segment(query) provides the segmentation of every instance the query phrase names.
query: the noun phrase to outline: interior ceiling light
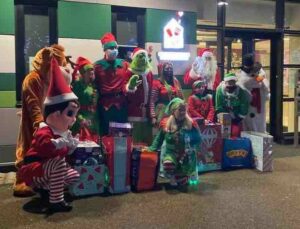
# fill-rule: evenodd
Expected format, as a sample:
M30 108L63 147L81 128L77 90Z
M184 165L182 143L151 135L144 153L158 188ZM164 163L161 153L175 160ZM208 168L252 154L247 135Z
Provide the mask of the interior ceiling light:
M223 5L227 6L229 4L225 1L220 1L217 3L218 6L222 6Z

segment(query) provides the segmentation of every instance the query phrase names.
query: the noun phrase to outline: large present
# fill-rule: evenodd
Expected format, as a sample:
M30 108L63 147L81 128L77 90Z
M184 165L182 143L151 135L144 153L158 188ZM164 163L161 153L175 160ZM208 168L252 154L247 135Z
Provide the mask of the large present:
M86 160L83 164L78 166L74 166L74 169L77 170L80 175L80 177L79 181L69 186L69 192L74 196L81 196L97 194L103 193L105 190L105 188L108 184L109 179L107 166L103 164L98 164L97 160L91 157Z
M238 138L234 139L224 139L222 158L222 169L229 170L227 169L242 168L253 168L253 164L252 149L250 140L247 138Z
M242 131L240 136L244 137L249 138L252 144L253 155L254 159L254 166L255 166L257 170L265 172L268 171L273 171L273 163L272 152L273 136L264 133L248 131Z
M109 172L110 180L109 188L109 192L114 193L122 193L130 191L130 172L131 164L132 142L132 137L118 137L106 136L102 138L103 145L105 146L106 156L106 160Z
M222 151L223 142L221 134L221 125L219 124L209 124L205 125L201 125L200 128L201 140L200 149L200 153L199 151L197 156L198 166L198 172L203 172L208 171L217 170L221 169L221 165Z
M156 185L159 168L160 161L159 159L159 155L157 152L153 152L136 148L134 148L132 153L131 170L131 187L133 191L141 191L150 190L154 189Z
M125 123L109 122L109 134L110 136L119 137L123 137L132 136L132 124L130 123Z
M230 138L231 136L231 115L228 113L220 113L217 115L218 121L221 125L221 130L222 138Z
M100 164L104 161L102 161L101 148L99 145L92 141L80 141L75 150L70 156L69 159L70 164L73 165L82 165L87 159L92 157L93 158L97 160L98 164Z

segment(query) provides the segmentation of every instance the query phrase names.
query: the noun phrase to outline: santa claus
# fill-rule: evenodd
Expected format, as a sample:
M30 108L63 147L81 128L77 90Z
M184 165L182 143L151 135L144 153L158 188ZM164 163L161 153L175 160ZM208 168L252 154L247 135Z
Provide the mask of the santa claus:
M249 131L266 132L266 102L269 98L269 82L266 76L266 74L259 62L254 63L254 58L252 54L246 54L243 59L243 65L239 74L238 75L238 79L237 84L248 92L250 103L249 111L247 115L244 120L244 129Z
M188 70L184 76L184 83L187 85L191 85L197 80L205 80L207 85L207 89L211 92L216 90L217 86L220 84L221 80L220 73L217 66L217 62L213 54L212 50L206 48L204 49L200 49L197 56L194 61L191 68L189 69Z

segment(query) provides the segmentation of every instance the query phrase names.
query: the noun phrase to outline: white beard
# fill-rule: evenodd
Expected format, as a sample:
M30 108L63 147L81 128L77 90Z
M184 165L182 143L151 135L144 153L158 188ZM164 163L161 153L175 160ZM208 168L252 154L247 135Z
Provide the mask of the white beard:
M199 67L197 72L199 73L200 77L202 77L207 80L208 89L212 89L214 83L217 70L217 64L215 59L214 58L210 61L200 61L199 65L198 65Z

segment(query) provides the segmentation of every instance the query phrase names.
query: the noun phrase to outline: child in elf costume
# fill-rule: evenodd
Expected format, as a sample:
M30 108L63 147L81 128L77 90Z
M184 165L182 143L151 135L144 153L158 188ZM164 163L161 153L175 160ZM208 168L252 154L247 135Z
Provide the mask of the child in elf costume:
M93 64L89 60L82 57L78 57L74 70L73 75L73 80L72 84L73 88L73 92L77 95L80 105L80 109L78 113L77 119L75 123L72 128L73 135L79 134L79 140L91 140L97 143L99 142L99 123L96 111L97 111L97 106L98 96L96 88L94 84L94 78L95 80ZM80 75L76 75L79 70Z
M138 86L134 94L127 94L128 102L128 121L133 123L133 137L135 142L151 143L152 132L152 128L149 124L150 119L149 104L151 91L152 89L153 75L151 71L151 66L148 55L147 51L141 48L134 48L132 56L132 61L129 68L129 74L134 75L138 75L141 85Z
M158 65L159 79L153 80L153 84L152 89L150 100L150 114L152 121L152 125L159 125L162 118L166 116L165 109L167 105L172 99L177 97L183 99L183 96L181 86L178 80L174 77L173 72L173 66L171 62L167 62Z
M196 167L196 154L199 150L200 142L200 131L198 125L188 116L185 102L179 98L175 98L166 106L166 112L169 117L165 117L161 122L159 131L149 149L151 151L156 151L161 147L164 141L166 145L162 160L164 170L167 176L171 176L171 185L186 185L190 176L195 173Z
M248 112L249 108L249 98L246 91L244 90L236 84L237 78L234 73L229 73L225 75L224 79L218 87L216 93L216 113L229 113L231 116L231 137L239 137L242 130L242 121L246 116Z
M44 112L45 122L41 122L33 137L31 146L25 154L24 163L20 170L22 177L26 184L36 189L41 193L42 197L45 197L45 190L49 190L49 200L50 204L48 209L50 213L70 211L73 207L64 201L64 187L78 180L79 176L77 171L68 167L64 157L73 152L79 142L73 138L69 129L75 121L79 106L76 95L71 90L69 86L67 85L56 60L52 57L50 70L51 80L47 96L44 102L45 107Z
M95 80L96 85L99 95L98 107L100 124L100 135L107 135L109 127L109 122L118 122L123 123L128 121L128 105L126 97L127 93L134 93L137 89L140 82L138 80L139 76L137 75L130 76L128 73L129 63L121 59L117 58L118 54L118 46L114 35L110 33L105 33L101 39L101 42L105 53L104 58L98 61L94 64Z
M188 101L188 112L190 116L194 119L200 118L205 120L206 123L210 123L214 122L215 111L214 110L212 95L207 93L207 84L205 80L198 80L193 83L193 91L192 95L189 96Z
M21 179L19 175L19 168L22 166L25 153L29 150L33 134L38 128L40 123L44 120L42 112L43 108L43 102L46 96L50 79L49 76L50 63L51 57L55 58L60 66L65 66L66 64L64 49L61 45L55 44L50 47L43 48L37 52L32 63L33 69L25 78L22 85L22 105L21 118L16 150L16 166L18 170L17 172L16 181L14 185L13 192L14 196L22 196L20 197L30 196L35 194Z

